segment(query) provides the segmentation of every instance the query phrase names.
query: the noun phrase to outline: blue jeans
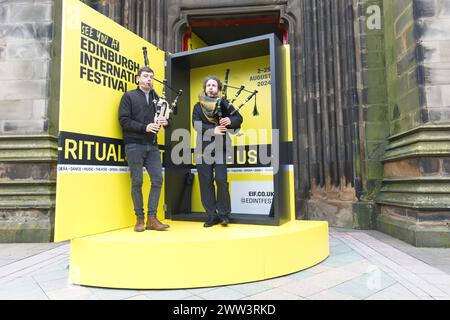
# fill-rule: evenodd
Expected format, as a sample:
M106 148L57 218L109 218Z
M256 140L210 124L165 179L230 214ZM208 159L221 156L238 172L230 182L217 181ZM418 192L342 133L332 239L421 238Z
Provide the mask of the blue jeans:
M151 145L130 143L125 145L125 151L128 164L130 170L131 182L131 194L133 202L135 214L139 217L144 217L142 189L143 179L143 167L145 167L150 176L151 186L148 198L148 215L156 215L159 200L163 181L162 172L162 166L159 149L157 145Z

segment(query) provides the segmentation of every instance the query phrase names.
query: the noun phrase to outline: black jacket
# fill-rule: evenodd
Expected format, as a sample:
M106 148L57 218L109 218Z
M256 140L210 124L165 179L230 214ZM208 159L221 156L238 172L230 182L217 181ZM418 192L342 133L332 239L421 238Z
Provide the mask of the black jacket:
M132 143L147 144L157 144L157 140L154 133L146 132L147 125L154 122L154 118L156 110L153 100L159 98L155 91L151 90L149 94L149 104L146 100L145 93L138 88L137 89L126 92L122 97L119 107L119 121L122 128L124 144Z
M194 105L192 117L192 124L197 131L198 127L196 123L201 124L202 135L198 131L197 138L197 146L202 145L201 150L204 150L206 146L213 142L220 137L224 137L220 135L216 136L212 136L211 141L202 141L202 137L208 129L214 129L216 125L209 122L203 113L202 108L199 102ZM230 117L231 123L227 128L230 129L240 129L243 119L239 112L235 112L231 117L230 113L235 110L233 106L228 104L228 100L222 99L220 105L221 110L222 114L222 118ZM227 140L231 143L228 131L225 136ZM223 140L223 146L225 150L226 144Z

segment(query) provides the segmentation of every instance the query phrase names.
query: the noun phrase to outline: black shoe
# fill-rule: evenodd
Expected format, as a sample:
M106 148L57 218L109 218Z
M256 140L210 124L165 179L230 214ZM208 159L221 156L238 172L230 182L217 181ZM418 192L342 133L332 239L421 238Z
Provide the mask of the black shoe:
M211 215L207 217L209 218L208 219L204 224L204 226L205 228L213 226L219 223L220 221L219 217L218 217L215 215Z
M220 218L221 222L220 220L220 223L222 226L227 226L229 223L230 222L228 216L226 215L221 215Z

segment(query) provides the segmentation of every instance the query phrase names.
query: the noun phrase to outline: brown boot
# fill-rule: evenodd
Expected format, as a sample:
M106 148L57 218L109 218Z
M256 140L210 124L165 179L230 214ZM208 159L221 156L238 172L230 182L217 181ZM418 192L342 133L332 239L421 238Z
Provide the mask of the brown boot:
M144 217L137 217L137 222L134 228L134 231L137 232L141 232L145 231L145 228Z
M153 230L162 231L167 229L168 227L168 225L163 224L158 220L156 216L152 215L150 216L148 216L148 218L146 226L146 230Z
M160 224L166 228L169 228L170 226L171 225L165 224L157 219Z

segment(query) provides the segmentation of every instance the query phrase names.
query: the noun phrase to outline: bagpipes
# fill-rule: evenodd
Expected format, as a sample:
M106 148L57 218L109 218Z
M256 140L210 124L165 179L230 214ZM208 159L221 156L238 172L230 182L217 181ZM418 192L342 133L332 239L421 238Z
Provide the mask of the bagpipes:
M214 117L217 124L218 124L222 115L222 111L220 106L223 99L227 100L227 91L229 87L237 90L232 100L227 104L227 110L231 108L240 94L244 91L251 94L237 107L230 113L230 117L237 112L249 101L254 97L255 101L254 102L253 116L257 116L259 115L256 104L256 96L258 92L257 90L252 91L246 90L244 85L237 87L228 84L230 69L226 69L224 85L222 92L222 97L216 99L215 104L216 104L214 109L216 110ZM153 100L156 106L155 123L158 116L163 116L168 120L172 112L175 116L177 113L177 104L178 98L182 95L183 91L181 89L177 91L167 84L166 78L162 81L154 78L152 79L162 84L163 84L162 94L157 99ZM166 99L166 87L177 94L175 98L171 104L168 103ZM145 66L149 66L147 47L143 47L144 62Z
M256 104L256 96L258 92L257 90L252 91L246 90L244 85L239 86L241 87L236 87L229 84L228 85L228 81L230 70L226 68L226 73L222 92L222 96L226 101L227 99L227 92L228 88L232 88L237 90L233 98L232 99L229 103L227 109L229 109L234 106L234 104L236 100L243 91L250 93L250 95L237 107L230 113L230 116L234 115L237 112L249 101L254 97L255 101L254 102L253 116L258 116L259 114ZM220 120L221 114L221 109L219 105L218 108L218 114ZM220 103L219 100L218 103Z
M203 113L204 115L210 123L213 123L218 126L222 117L222 107L228 111L227 114L231 116L237 112L249 101L254 97L255 99L253 114L255 116L259 115L256 105L256 96L258 92L257 90L252 91L246 90L244 84L239 87L235 87L229 84L228 85L228 81L230 70L226 69L224 84L221 96L215 98L207 96L203 93L199 95L199 101L202 106ZM234 104L237 99L243 91L250 93L250 95L238 106L234 109ZM228 103L227 94L228 88L232 88L237 90L233 98ZM229 111L233 106L233 111Z
M157 98L159 99L152 100L156 107L156 111L155 115L154 122L157 123L157 119L159 116L163 116L168 120L172 112L175 116L177 113L177 106L178 98L182 95L183 91L181 89L177 91L167 84L167 80L165 79L161 81L155 78L152 79L162 84L163 84L162 94ZM166 98L166 87L173 91L177 93L175 98L170 105ZM143 46L143 53L145 66L149 66L149 61L148 57L147 48Z

